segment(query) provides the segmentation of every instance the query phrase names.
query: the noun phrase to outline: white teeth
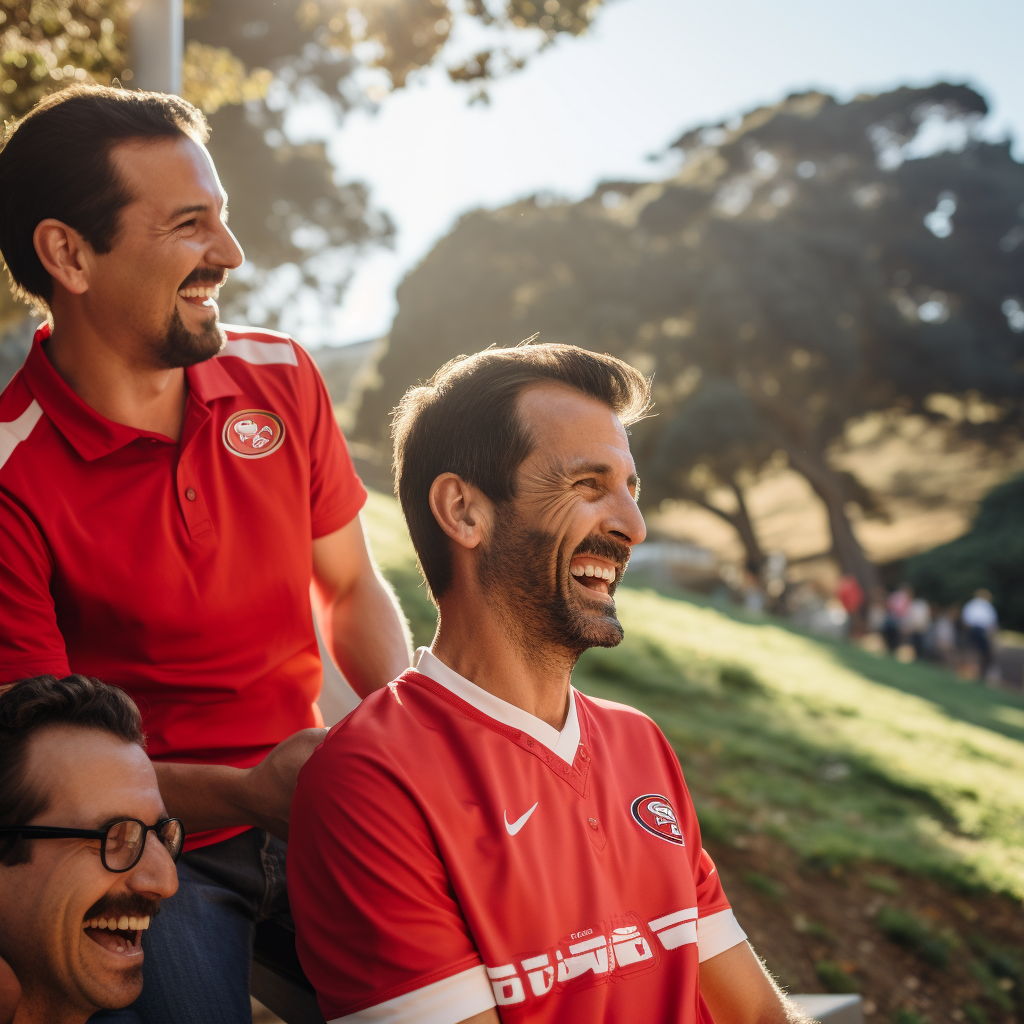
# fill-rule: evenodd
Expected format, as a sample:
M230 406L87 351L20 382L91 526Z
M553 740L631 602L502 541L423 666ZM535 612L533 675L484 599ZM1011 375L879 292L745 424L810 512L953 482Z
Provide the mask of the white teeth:
M219 286L205 286L201 287L197 286L190 287L178 290L180 295L187 298L216 298L219 291Z
M112 931L117 930L118 926L118 919L110 918L106 920L106 925L107 929Z
M571 565L570 571L572 575L576 577L595 577L610 582L614 581L616 574L616 570L611 568L606 568L592 564L582 565Z
M126 915L122 915L117 922L117 929L122 930L127 930L129 927L129 919Z
M131 915L128 919L128 929L133 931L137 930L138 926L138 919Z
M150 916L148 915L140 919L139 928L141 930L145 930L149 928L150 922Z

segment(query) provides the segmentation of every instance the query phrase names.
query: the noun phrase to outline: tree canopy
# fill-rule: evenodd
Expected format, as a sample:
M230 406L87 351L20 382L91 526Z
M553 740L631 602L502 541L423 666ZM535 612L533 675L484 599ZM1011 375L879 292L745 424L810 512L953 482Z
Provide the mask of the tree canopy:
M635 445L649 499L686 496L710 504L714 484L732 487L738 503L721 511L741 532L752 564L760 557L742 502L743 480L781 455L807 479L827 507L835 557L867 587L877 581L848 520L847 502L872 503L863 486L830 466L829 451L853 416L896 407L938 416L943 396L982 396L992 431L1019 427L1024 402L1024 170L1004 143L985 141L977 129L987 105L968 87L940 84L924 89L903 88L843 104L817 92L794 96L729 123L689 131L674 144L684 156L681 172L666 182L606 183L579 204L532 198L501 210L468 214L399 288L399 311L377 377L379 386L363 394L356 427L359 438L379 443L386 437L388 413L408 384L456 354L534 334L620 355L653 375L658 416L635 429Z
M389 90L403 88L417 70L440 63L452 79L469 86L471 99L486 100L488 81L521 68L531 54L559 39L584 33L603 0L470 0L465 5L438 0L186 0L183 95L206 111L213 129L210 147L232 200L232 224L247 250L248 275L235 275L223 297L225 313L272 325L294 292L294 285L279 299L265 292L260 302L248 301L280 265L293 264L300 285L316 292L325 304L337 301L350 275L352 259L364 245L386 243L395 229L385 212L374 209L366 185L346 180L328 159L324 139L352 107L380 102ZM130 0L0 0L0 119L23 115L44 94L73 81L130 84ZM299 102L317 105L324 114L322 137L292 145L285 131L286 114ZM470 54L459 49L456 28L460 19L474 26L479 43ZM0 328L18 309L6 294L0 300Z

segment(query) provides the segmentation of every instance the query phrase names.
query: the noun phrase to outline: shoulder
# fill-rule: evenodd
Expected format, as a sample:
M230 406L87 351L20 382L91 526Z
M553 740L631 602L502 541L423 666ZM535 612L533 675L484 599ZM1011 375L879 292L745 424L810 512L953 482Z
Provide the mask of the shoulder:
M323 387L321 376L312 358L300 344L288 335L271 330L221 324L226 338L224 346L214 360L237 384L254 397L264 396L268 399L290 397L300 408L310 411L321 408Z
M629 729L660 733L660 729L649 716L633 707L617 702L586 695L576 690L577 700L597 722L605 722Z
M615 749L647 750L651 755L657 753L667 759L669 764L678 765L677 758L669 742L656 722L644 713L630 706L616 702L588 696L576 691L580 717L586 719L588 731L592 738L599 734L608 746Z
M299 344L288 335L262 328L252 328L221 324L226 340L224 347L216 358L223 359L239 360L243 363L255 366L298 366L311 361Z
M446 712L439 701L423 688L400 677L394 681L368 695L357 707L332 728L310 759L321 770L331 771L343 761L348 765L360 761L401 770L401 766L408 760L413 770L423 755L424 744L429 742L429 725Z

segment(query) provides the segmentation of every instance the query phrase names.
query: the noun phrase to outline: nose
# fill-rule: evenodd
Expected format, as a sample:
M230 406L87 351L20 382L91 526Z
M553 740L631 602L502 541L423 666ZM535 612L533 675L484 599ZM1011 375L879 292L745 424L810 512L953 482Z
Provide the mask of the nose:
M646 525L636 501L631 493L625 487L621 494L616 495L613 508L605 524L606 531L616 539L632 547L642 542L646 536Z
M128 887L134 891L151 896L166 898L172 896L177 891L178 885L176 866L164 845L151 833L148 838L141 858L128 874Z
M226 224L220 222L212 244L207 253L207 260L214 265L223 267L229 270L235 269L241 265L244 260L244 253L236 238Z

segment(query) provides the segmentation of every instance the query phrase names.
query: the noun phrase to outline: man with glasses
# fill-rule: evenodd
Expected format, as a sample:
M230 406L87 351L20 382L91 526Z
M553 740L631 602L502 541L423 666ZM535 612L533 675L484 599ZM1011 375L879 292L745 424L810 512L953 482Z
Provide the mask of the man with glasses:
M124 1008L138 997L143 985L142 936L165 899L177 891L176 862L185 837L180 820L167 817L152 764L146 755L139 711L123 690L74 674L58 681L52 675L27 679L0 690L0 955L13 967L22 991L13 1024L81 1024L98 1010Z

